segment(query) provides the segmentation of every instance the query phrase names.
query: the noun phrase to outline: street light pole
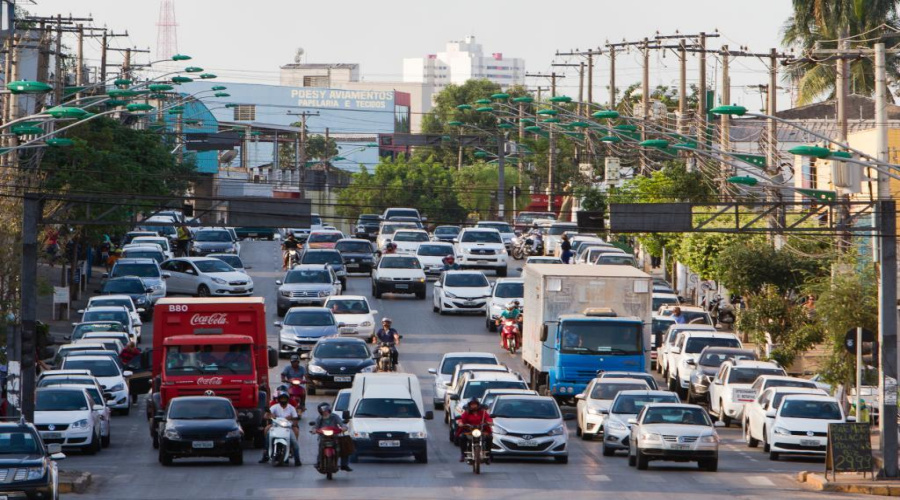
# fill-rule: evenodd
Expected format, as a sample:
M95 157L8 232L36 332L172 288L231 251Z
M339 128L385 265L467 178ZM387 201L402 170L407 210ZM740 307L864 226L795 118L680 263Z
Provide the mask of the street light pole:
M498 206L498 220L505 220L505 160L506 138L505 133L501 130L498 129L497 137L498 151L498 188L497 192Z

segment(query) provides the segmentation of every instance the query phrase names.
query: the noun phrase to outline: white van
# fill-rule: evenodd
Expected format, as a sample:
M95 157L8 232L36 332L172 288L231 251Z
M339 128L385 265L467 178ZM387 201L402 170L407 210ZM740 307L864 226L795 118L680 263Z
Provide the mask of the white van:
M425 410L418 380L415 375L403 373L368 373L357 375L353 382L349 404L349 410L343 412L344 419L348 421L349 432L355 444L356 452L351 458L352 462L362 455L381 457L399 457L412 456L419 463L427 463L427 433L424 421L433 419L433 412Z

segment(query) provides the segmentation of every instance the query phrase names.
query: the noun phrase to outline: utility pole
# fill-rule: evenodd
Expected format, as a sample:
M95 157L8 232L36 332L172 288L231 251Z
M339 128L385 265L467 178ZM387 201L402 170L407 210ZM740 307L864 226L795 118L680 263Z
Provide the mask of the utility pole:
M647 126L649 119L650 96L649 81L649 39L644 37L642 50L643 54L642 83L642 99L641 97L642 109L641 138L642 142L648 139ZM647 160L645 155L641 155L641 174L646 175L648 169Z
M587 97L588 105L583 116L588 117L590 116L593 103L593 66L594 62L593 58L594 52L590 50L588 51L587 78Z
M550 123L549 138L548 176L548 181L547 194L548 196L547 207L548 212L553 210L554 186L554 175L556 155L556 141L555 126Z
M609 47L610 63L609 90L609 97L608 106L611 111L616 108L616 81L615 76L616 70L615 66L616 60L616 51L615 47Z
M707 104L706 99L707 95L706 66L706 33L702 32L699 35L699 46L700 50L699 63L699 77L698 116L698 147L703 148L706 143L707 123Z
M687 112L687 83L686 73L687 75L686 60L687 56L686 49L686 41L682 38L679 43L679 96L677 124L677 129L679 134L685 134L685 119Z
M107 61L108 39L108 32L104 29L103 31L101 45L101 54L100 71L99 80L101 83L106 81Z
M127 79L131 79L131 59L132 49L128 47L125 51L125 55L122 66L122 72L123 78Z
M731 104L729 65L730 56L727 44L722 47L722 82L721 97L723 106ZM730 151L730 117L726 115L720 115L720 145L722 151ZM727 192L725 188L728 179L732 174L733 167L727 162L723 161L720 165L721 184L723 188L723 192Z
M767 95L767 112L768 116L774 116L777 111L777 72L778 56L777 49L772 48L769 55L769 91ZM771 175L776 175L778 170L777 129L777 122L770 117L767 121L767 149L766 153L768 169ZM776 248L780 249L784 243L783 231L785 220L784 210L779 210L775 218L770 218L768 223L775 228L774 242ZM769 201L781 202L782 197L782 185L778 182L772 189L774 199Z
M76 77L75 86L80 87L84 85L83 71L84 65L84 28L83 24L79 24L77 28L77 56ZM82 95L79 89L76 95L76 99L80 99Z
M849 65L847 60L843 58L838 58L835 63L836 74L835 91L837 103L837 111L836 116L839 134L839 141L843 144L848 144L847 102L849 82ZM836 186L836 192L841 203L839 210L840 223L838 227L845 228L849 223L849 210L850 193L841 186ZM842 252L850 246L850 234L844 230L838 236L838 247ZM849 40L845 39L846 29L842 27L841 38L838 43L839 51L846 51L849 47ZM834 159L834 166L841 171L847 168L846 163ZM776 89L770 88L770 94L774 94Z
M498 208L498 220L505 220L505 198L506 194L505 181L505 160L506 138L504 130L499 130L497 135L498 151L498 188L497 192Z
M554 66L576 66L581 67L579 74L581 78L579 85L579 103L583 103L583 96L582 91L585 73L586 70L587 102L579 106L579 115L589 117L591 108L593 103L593 78L594 56L602 53L599 49L589 49L586 51L579 51L576 48L575 51L563 52L556 51L556 56L580 56L586 58L586 68L580 65L570 64L554 64Z
M18 408L18 413L30 422L34 421L35 400L34 402L35 385L36 345L37 279L22 279L21 284L21 309L20 324L11 341L13 349L8 350L10 382L14 371L18 371L18 394L13 395L19 400L11 405ZM22 229L23 245L21 263L22 276L26 277L31 275L37 267L38 249L38 225L42 214L43 202L36 194L26 194L23 203L23 212Z
M299 177L298 188L301 194L305 196L306 172L306 156L307 134L307 129L306 125L308 116L319 116L319 112L310 112L306 111L298 112L290 112L289 110L288 115L300 116L301 119L298 158L298 179Z
M63 73L62 75L63 69L62 61L63 57L62 52L62 38L63 34L62 25L62 16L57 14L57 21L55 53L55 66L54 105L58 105L61 103L63 92L63 88L65 85L65 79Z
M553 72L549 74L541 73L526 73L526 77L546 78L550 80L551 84L550 88L551 92L551 97L556 97L556 83L557 79L565 78L565 75ZM542 87L538 86L538 102L540 102L540 91Z

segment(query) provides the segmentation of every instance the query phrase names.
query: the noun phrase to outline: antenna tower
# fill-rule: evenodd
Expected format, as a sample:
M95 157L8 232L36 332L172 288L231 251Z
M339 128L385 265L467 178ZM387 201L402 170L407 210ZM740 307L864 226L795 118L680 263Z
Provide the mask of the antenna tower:
M169 59L178 52L177 41L177 21L176 23L174 0L161 0L158 22L157 49L156 55L158 59Z

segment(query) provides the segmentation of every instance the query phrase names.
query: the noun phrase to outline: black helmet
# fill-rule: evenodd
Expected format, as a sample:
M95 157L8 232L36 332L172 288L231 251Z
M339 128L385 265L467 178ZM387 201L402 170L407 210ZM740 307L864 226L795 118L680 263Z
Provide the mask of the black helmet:
M325 412L329 412L330 413L332 412L332 408L330 404L326 403L322 402L324 403L319 404L317 408L319 414L321 415Z
M277 396L277 400L280 401L281 401L283 397L286 400L290 400L290 397L288 393L283 391L280 391Z
M480 410L481 406L480 400L476 397L474 397L468 401L466 405L466 409L469 409L474 403Z
M276 392L276 398L282 393L287 393L288 389L288 385L286 384L282 384L277 387Z

